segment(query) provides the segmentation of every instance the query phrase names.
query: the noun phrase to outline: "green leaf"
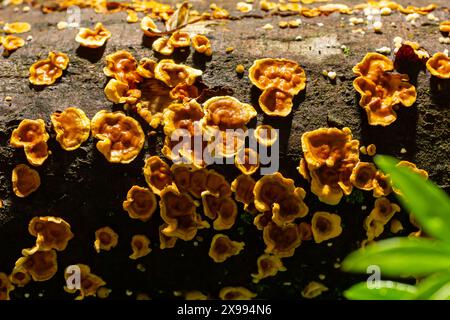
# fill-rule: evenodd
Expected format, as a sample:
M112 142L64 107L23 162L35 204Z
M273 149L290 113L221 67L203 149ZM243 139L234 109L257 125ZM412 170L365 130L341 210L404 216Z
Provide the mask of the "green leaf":
M417 290L415 286L410 285L402 283L390 281L379 281L377 287L369 287L367 282L361 282L353 286L344 292L344 296L348 299L355 300L406 300L413 299Z
M404 167L396 167L397 162L394 158L386 156L376 156L374 160L377 165L386 173L390 175L394 185L402 192L403 196L397 196L402 205L412 212L419 223L424 229L427 234L450 243L450 199L447 194L432 182L424 179L416 174L412 174L411 169Z
M379 266L382 276L425 276L437 272L444 271L450 269L450 246L446 243L428 239L404 238L391 238L393 239L384 240L355 251L345 258L342 264L342 269L345 271L365 273L369 266Z
M417 289L418 289L415 295L415 299L425 300L426 299L438 299L444 295L445 295L445 291L450 289L450 271L442 274L436 274L428 277L418 284ZM450 292L447 294L447 298L443 299L448 299Z

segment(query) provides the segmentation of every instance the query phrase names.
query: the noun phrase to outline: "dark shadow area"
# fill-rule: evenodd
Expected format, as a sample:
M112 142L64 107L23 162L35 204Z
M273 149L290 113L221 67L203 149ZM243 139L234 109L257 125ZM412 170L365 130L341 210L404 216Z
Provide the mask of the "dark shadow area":
M194 50L194 52L192 56L193 66L194 67L203 71L207 70L206 69L206 63L211 61L212 60L212 56L208 56L199 53Z
M102 59L104 53L106 48L106 44L101 47L97 48L91 48L85 47L80 45L76 50L76 54L80 57L91 62L91 63L95 63Z
M155 37L149 37L144 34L142 36L142 45L147 48L152 49L152 46L154 42L159 38Z
M430 95L432 100L434 104L442 106L448 108L450 107L450 79L442 79L432 76L430 78Z

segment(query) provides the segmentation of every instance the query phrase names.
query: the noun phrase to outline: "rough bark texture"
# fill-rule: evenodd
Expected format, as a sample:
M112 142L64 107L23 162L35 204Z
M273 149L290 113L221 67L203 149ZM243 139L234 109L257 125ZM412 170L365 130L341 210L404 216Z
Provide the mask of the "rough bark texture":
M361 277L340 272L334 264L358 247L364 236L362 222L374 203L371 193L356 191L337 206L329 206L319 202L296 170L301 154L300 136L306 131L328 126L349 127L362 145L376 144L377 152L412 161L429 172L430 178L449 192L449 131L450 93L437 90L429 74L422 72L414 79L418 92L417 102L410 108L399 107L397 122L388 127L372 127L368 125L365 113L358 105L359 98L352 86L354 76L350 69L367 53L383 46L393 47L393 38L399 36L419 42L432 53L450 48L438 42L440 35L437 24L423 16L419 20L420 27L415 27L405 21L405 16L397 12L383 18L383 34L376 34L367 29L365 35L351 32L347 15L334 14L328 17L302 18L303 24L297 29L280 29L277 22L297 18L272 16L257 9L246 15L235 11L234 1L223 1L235 19L207 23L195 28L207 32L212 41L214 54L210 61L189 52L178 54L175 59L204 70L203 81L210 87L227 87L237 99L254 104L259 112L258 119L251 124L269 123L280 130L280 171L308 191L306 200L310 213L304 220L309 221L313 212L318 210L338 213L343 219L343 232L340 237L324 243L305 242L297 249L294 257L283 259L288 270L254 285L249 274L256 272L256 258L264 252L262 236L245 214L227 234L234 240L246 241L244 252L220 264L215 264L207 254L212 236L216 233L213 229L199 231L203 241L178 242L174 249L160 251L157 231L161 221L157 214L147 223L131 220L122 209L122 203L131 185L146 185L141 170L147 155L160 155L162 134L149 138L139 157L129 165L115 165L108 163L96 149L92 136L78 151L64 152L52 136L49 144L52 154L44 165L38 168L42 181L41 187L29 197L21 199L14 196L11 185L11 173L14 166L26 162L23 151L9 146L10 133L25 118L44 118L50 128L50 113L72 106L80 107L90 118L99 110L121 109L105 99L103 89L107 80L102 71L105 56L120 49L129 50L137 59L154 56L139 28L139 24L126 24L125 13L102 15L82 9L82 26L92 26L99 20L114 34L103 50L89 51L79 47L74 40L77 29L56 30L57 21L66 20L64 12L45 15L34 9L27 13L14 12L12 8L0 9L0 20L31 22L33 40L6 58L0 58L0 197L5 202L0 211L0 271L10 272L22 249L32 246L35 239L28 234L27 225L32 216L59 215L71 223L75 237L64 252L58 253L59 272L48 282L31 284L12 293L12 298L21 298L27 292L35 299L41 292L44 298L72 298L62 290L64 284L63 269L73 263L85 263L108 283L113 298L126 298L125 290L147 293L153 297L172 298L174 289L183 291L197 289L216 298L220 287L242 285L257 293L260 298L300 298L302 288L321 274L327 275L323 283L331 289L319 297L324 299L341 298L343 290ZM251 87L247 74L240 78L235 71L236 64L242 64L248 69L256 58L279 57L294 59L302 65L307 75L307 89L296 100L292 114L286 118L276 119L264 116L258 106L258 91ZM31 64L47 55L51 49L68 53L71 60L68 69L56 84L39 90L29 85L28 70ZM93 247L95 229L107 225L111 227L120 235L119 246L109 252L97 254ZM152 239L153 252L136 262L129 259L131 237L135 234L146 234ZM239 171L233 166L212 166L232 181ZM337 81L331 82L322 76L322 69L337 71ZM403 236L411 231L406 211L396 215L406 227ZM433 13L442 20L450 18L448 10L441 7ZM207 9L207 1L195 1L194 6L200 10ZM402 4L426 5L428 1L401 1ZM260 28L270 22L274 27L272 31ZM234 53L226 54L225 47L235 47ZM341 44L349 48L349 54L342 53ZM445 6L447 0L435 0L436 4ZM150 127L141 120L144 130L151 131ZM145 267L146 271L136 270L139 263ZM11 102L4 102L7 96L13 97ZM382 237L393 236L386 230ZM370 161L370 157L361 155L361 159ZM295 40L301 34L302 41Z

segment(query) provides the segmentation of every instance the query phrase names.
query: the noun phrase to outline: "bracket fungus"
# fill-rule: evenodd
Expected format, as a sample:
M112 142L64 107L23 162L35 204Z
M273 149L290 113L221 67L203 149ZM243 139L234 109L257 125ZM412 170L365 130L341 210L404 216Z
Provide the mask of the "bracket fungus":
M264 254L257 258L257 264L258 272L255 274L251 274L254 283L258 283L261 280L265 278L274 276L280 271L285 271L287 270L284 266L279 256Z
M284 178L282 174L278 172L271 175L266 175L257 181L253 189L255 207L260 212L272 212L272 219L277 225L282 226L294 221L297 218L304 217L308 212L308 208L304 202L305 191L300 188L296 188L292 179Z
M151 37L160 36L161 32L151 17L147 16L146 16L142 18L140 25L141 30L143 31L146 36Z
M165 235L171 237L176 237L186 241L193 239L197 233L197 230L203 228L208 228L209 224L205 221L202 221L200 215L196 213L196 208L198 205L188 194L180 193L176 187L172 186L168 186L161 192L160 209L161 217L167 225L161 232Z
M31 26L29 23L25 22L14 22L12 23L7 23L3 26L3 30L8 34L16 34L25 33L31 30Z
M135 58L127 51L123 50L118 51L113 53L106 56L106 65L103 69L104 74L117 80L129 84L136 83L141 81L141 77L137 71L137 62Z
M195 51L201 54L203 54L207 56L211 56L212 54L212 49L210 41L207 37L203 35L198 34L192 37L192 46L194 47Z
M31 280L31 276L30 275L23 265L22 265L18 267L14 267L9 277L10 282L14 285L19 287L23 287L28 284ZM1 297L0 300L2 300Z
M78 108L70 107L62 112L56 112L51 115L51 121L56 134L56 139L64 150L71 151L80 147L82 143L86 141L89 137L90 131L90 120L82 110Z
M22 120L17 128L13 130L10 141L10 145L16 148L24 148L26 157L29 163L34 166L40 166L49 156L47 143L49 136L47 132L46 133L45 122L41 119L34 120L26 119Z
M242 148L247 130L245 125L257 115L256 110L251 105L244 103L233 97L229 96L218 96L209 99L203 103L203 108L205 115L202 121L205 131L207 137L211 138L212 142L209 147L215 150L209 150L219 156L233 156ZM226 129L234 129L234 131L230 131Z
M253 205L254 199L254 194L253 192L256 182L250 175L241 174L232 182L231 187L232 192L234 192L236 201L240 202L244 204L244 210L249 210L251 205Z
M160 195L162 190L166 187L172 184L172 174L169 165L165 162L158 156L153 156L145 159L145 164L143 168L143 172L145 179L147 183L151 189L155 194Z
M169 56L173 54L175 48L172 44L172 43L169 38L165 37L161 37L157 39L152 43L152 49L156 52L160 54L165 56Z
M26 251L21 253L25 255L18 259L15 264L15 268L22 268L31 276L34 281L46 281L52 278L56 273L58 268L57 261L57 255L55 250L43 251L36 251L30 254L25 253L28 250L23 250Z
M316 212L313 216L311 223L311 228L315 243L320 243L327 240L337 237L342 233L341 220L340 216L326 212Z
M30 222L28 226L28 230L31 235L37 238L35 247L31 249L23 249L27 252L42 251L47 251L55 248L57 251L61 251L65 250L69 242L74 236L71 230L70 224L61 218L50 216L45 216L43 217L34 217Z
M109 251L113 248L118 244L118 239L119 237L117 233L109 227L106 226L99 229L95 232L95 236L94 247L97 253L99 253L101 249L102 250Z
M13 169L12 174L12 184L13 190L16 196L21 197L21 198L26 197L35 191L39 188L41 182L39 174L37 171L24 164L19 164Z
M276 255L280 257L290 257L294 255L295 249L301 245L301 240L299 231L297 225L293 223L290 223L283 226L278 226L275 222L270 222L263 228L263 239L266 246L265 252Z
M69 57L65 54L61 52L49 52L47 59L37 61L30 67L29 72L30 73L29 78L30 83L40 86L43 85L50 85L56 82L56 80L62 76L63 70L67 69L69 62Z
M441 52L437 52L439 53L436 53L427 61L426 66L429 72L434 76L441 79L450 79L450 58L445 54Z
M216 234L211 241L211 245L209 251L209 255L216 263L220 263L235 255L238 255L244 248L244 242L239 242L231 240L229 237L223 234Z
M164 59L159 61L155 68L155 78L161 81L171 88L176 87L178 84L183 83L190 85L194 84L195 80L202 75L202 71L198 69L193 68L186 65L176 63L170 59Z
M373 180L373 196L377 198L382 196L386 196L390 194L392 191L392 189L389 176L385 174L378 170Z
M114 163L121 163L126 164L132 162L139 154L145 142L145 135L139 123L134 118L127 116L122 112L109 112L102 110L95 115L91 122L92 135L99 140L96 145L98 150L102 153L109 162Z
M0 301L9 300L10 300L10 293L13 289L14 291L14 286L13 286L5 273L0 273Z
M235 157L235 164L238 169L244 174L248 175L252 175L254 173L258 170L260 165L258 153L253 149L251 148L245 148L239 150Z
M265 89L259 98L259 104L261 108L264 113L270 116L276 116L285 117L290 114L292 109L293 103L292 101L293 97L292 95L279 89L275 87L271 87L266 89Z
M154 194L151 190L137 186L133 186L127 193L127 199L123 203L123 209L128 212L128 215L133 219L138 219L144 222L150 220L157 207L157 202L156 198Z
M308 283L308 285L302 290L301 294L303 298L311 299L315 298L320 295L324 292L329 290L326 286L319 282L313 281L312 281Z
M285 59L280 59L267 58L255 60L249 71L249 77L252 83L261 90L265 90L272 87L276 88L293 96L297 94L305 88L306 84L306 76L304 71L296 62Z
M102 47L111 36L111 32L105 28L101 22L99 22L95 25L94 30L87 28L80 28L75 40L82 46L90 48L97 48Z
M416 100L417 95L416 88L409 81L408 75L404 74L396 74L391 72L394 67L392 62L386 57L377 53L368 53L361 62L354 66L353 71L358 77L353 82L353 86L361 95L359 105L364 108L367 114L369 125L377 125L386 126L391 124L397 119L397 115L394 110L394 106L401 104L406 107L412 106Z
M137 67L136 71L141 77L149 79L154 78L154 71L156 67L157 63L155 60L148 58L145 58L141 59Z
M176 243L178 238L176 237L167 236L161 231L163 230L169 226L165 223L159 226L159 234L160 248L161 250L166 249L172 248L174 247Z
M390 202L388 198L381 197L375 201L375 204L373 209L368 216L364 220L363 226L366 231L367 239L366 241L369 242L381 235L384 230L384 226L389 222L396 212L398 212L401 210L398 205Z
M267 147L271 146L277 141L278 137L278 132L272 126L266 124L262 125L258 125L254 131L254 136L258 143L262 145Z
M300 163L299 171L307 180L311 180L311 191L318 196L320 201L332 205L336 205L341 199L344 194L350 194L353 186L350 181L351 174L354 167L359 161L359 141L352 139L351 129L347 128L340 129L334 128L321 128L303 134L301 139L304 156L304 161Z
M171 136L174 131L179 129L187 130L193 136L195 132L195 124L200 122L204 115L201 105L194 100L189 101L191 102L185 103L177 103L171 104L168 108L164 109L163 116L164 132L166 136Z
M76 300L82 300L86 297L92 296L96 296L98 289L106 285L105 281L98 276L92 273L89 266L82 264L76 264L80 271L80 288L72 287L74 288L69 288L65 285L64 289L66 292L73 293L79 291L79 296L77 296ZM68 283L73 275L73 270L67 267L64 273L65 282Z
M179 30L172 33L169 39L169 43L175 48L178 48L189 47L191 41L189 33L184 31L179 31Z
M201 194L204 214L211 219L215 220L213 223L213 228L216 230L223 230L230 229L234 225L238 212L237 204L235 202L231 197L227 196L220 197L212 194L208 191L205 191Z
M149 248L150 242L150 240L144 235L134 235L132 238L131 242L132 254L128 257L131 259L135 260L139 258L143 257L147 255L152 251L150 247Z
M373 182L377 174L377 170L374 164L366 162L358 162L354 168L350 177L350 180L353 185L359 189L368 191L373 190L374 186Z
M19 48L24 46L25 45L25 41L21 38L16 36L11 35L7 35L9 36L2 37L0 43L2 46L3 44L4 49L10 52L17 50Z
M114 79L110 79L104 89L105 95L109 101L122 104L125 103L132 104L136 103L141 96L142 92L138 89L131 89L127 83Z
M251 299L256 297L258 295L243 287L225 287L220 290L219 294L219 298L222 300L251 300Z

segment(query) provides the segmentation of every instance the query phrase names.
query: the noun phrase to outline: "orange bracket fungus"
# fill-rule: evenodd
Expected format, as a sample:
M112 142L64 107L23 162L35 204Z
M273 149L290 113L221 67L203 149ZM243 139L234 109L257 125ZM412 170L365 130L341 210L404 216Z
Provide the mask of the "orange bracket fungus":
M250 104L242 103L237 99L230 96L217 96L219 97L214 97L204 102L203 106L205 114L205 125L210 126L214 126L222 130L225 129L232 129L241 128L257 115L256 111Z
M440 32L450 34L450 20L445 20L447 21L442 21L439 26L439 28Z
M320 243L327 240L337 237L342 233L341 219L338 215L325 212L316 212L313 216L311 226L313 236L316 243Z
M253 192L255 200L254 200L256 209L260 212L264 212L271 211L273 215L272 218L275 223L280 226L292 222L297 218L304 217L308 212L308 208L303 201L305 194L304 190L300 188L295 188L294 182L292 179L284 178L281 173L278 172L271 175L266 175L256 182Z
M101 22L99 22L95 25L94 30L87 28L80 28L80 29L75 39L80 45L85 47L92 48L97 48L102 47L111 36L111 32L105 28Z
M192 46L194 47L195 51L201 54L205 54L207 56L211 56L212 54L212 49L210 41L207 37L203 35L198 34L192 37Z
M38 61L31 66L29 70L30 75L29 78L30 83L41 86L42 85L49 85L54 84L56 80L62 76L63 72L67 67L69 62L69 57L65 54L61 52L50 52L47 59L41 60Z
M254 131L254 136L258 143L259 143L264 146L271 146L276 142L278 138L278 134L276 130L271 126L269 125L258 125Z
M281 90L275 87L271 87L264 90L259 99L259 104L261 108L264 113L270 116L277 116L284 117L290 114L293 104L292 99L293 99L292 95Z
M12 290L14 290L14 286L13 286L5 273L0 273L0 301L9 300L10 300L10 295L9 295Z
M69 242L74 236L71 230L70 224L61 218L50 216L46 216L44 217L35 217L29 222L28 230L31 235L37 237L35 247L30 250L25 249L26 252L41 251L47 251L55 248L57 251L61 251L65 250Z
M163 82L168 86L172 88L176 86L181 83L185 83L189 85L194 84L196 78L202 76L202 71L185 65L175 63L172 59L164 59L159 61L155 68L155 78Z
M378 170L374 178L373 183L373 196L377 198L382 196L386 196L390 194L392 192L392 188L391 186L389 177L380 171Z
M10 282L15 285L19 287L23 287L28 284L31 280L31 277L27 270L25 269L23 265L18 267L14 267L14 268L9 277ZM1 298L0 296L0 300L2 300Z
M439 53L436 53L427 61L426 66L429 72L434 76L441 79L450 79L450 58L445 54L441 52L437 52Z
M164 110L163 115L164 133L169 137L175 130L180 129L186 130L192 135L194 135L194 130L195 123L198 123L202 119L204 115L202 107L194 100L192 100L188 103L178 103L172 104Z
M213 238L211 244L209 252L209 256L215 261L213 262L219 263L223 262L232 256L237 255L244 249L244 243L242 242L233 241L227 236L223 234L216 234Z
M258 100L261 108L267 115L284 117L291 113L292 107L292 102L293 96L305 89L306 83L306 76L304 71L296 62L285 59L277 59L267 58L255 60L249 71L249 77L253 85L264 91Z
M383 197L376 200L374 208L366 218L364 221L363 226L366 231L367 241L370 242L381 234L384 230L384 226L388 223L395 213L400 211L400 207L396 204L392 203L386 198Z
M296 62L285 59L278 59L266 58L264 59L255 60L249 71L249 77L252 83L253 84L260 89L263 90L273 87L292 95L296 95L306 87L306 76L304 71Z
M186 241L193 239L197 233L197 230L201 228L205 228L209 227L209 224L201 219L200 215L196 213L196 208L198 205L190 196L184 193L180 193L176 187L172 186L168 186L161 192L160 209L161 217L167 225L161 232L165 235L171 237L176 237Z
M169 56L173 54L175 48L174 47L171 42L169 38L165 37L160 37L154 41L152 45L152 49L156 52L162 55Z
M52 278L56 273L58 268L57 261L57 255L55 250L51 250L47 251L36 251L30 254L23 252L24 256L18 259L15 264L15 268L22 268L31 276L34 281L46 281Z
M353 185L359 189L366 190L371 190L374 188L373 183L376 176L377 170L374 164L366 162L359 162L353 169L350 179Z
M127 199L123 203L123 209L128 212L129 216L134 219L138 219L142 221L147 221L151 218L157 207L157 202L156 198L154 194L151 190L137 186L133 186L127 193Z
M162 190L166 187L172 184L172 174L169 165L165 162L158 156L153 156L146 159L143 171L144 176L147 183L151 189L155 194L160 195Z
M168 225L165 223L159 227L159 233L160 249L167 249L172 248L174 247L176 243L178 238L177 237L173 237L167 236L161 231L164 230Z
M18 148L24 148L25 154L28 161L31 165L36 166L42 165L49 155L47 143L49 136L47 132L46 133L45 122L41 119L34 120L26 119L21 121L21 122L17 128L13 130L10 141L11 146Z
M145 140L145 135L139 123L134 119L119 111L115 112L109 112L102 110L95 115L91 122L92 135L99 140L96 145L98 150L102 153L109 162L116 163L130 163L135 159L143 147Z
M39 173L35 170L24 164L19 164L13 169L12 174L12 184L14 193L19 197L26 197L32 193L37 190L41 183Z
M95 232L95 236L94 247L98 254L101 250L109 251L113 248L118 244L118 238L119 238L118 234L113 231L110 227L102 227Z
M3 28L4 31L9 34L14 34L25 33L31 30L31 26L29 23L23 22L14 22L12 23L6 23Z
M223 230L230 229L234 224L237 216L238 210L237 205L233 199L229 196L219 197L214 195L209 191L205 191L201 194L203 206L204 214L211 219L215 219L212 227L216 230Z
M304 156L304 161L300 163L299 171L307 180L311 180L311 191L318 196L320 201L331 205L335 205L339 203L343 195L350 195L353 186L350 181L351 174L354 167L359 161L359 140L352 140L352 135L349 128L343 128L342 130L335 128L321 128L303 134L301 139Z
M302 290L301 294L303 298L311 299L315 298L320 295L324 292L329 290L326 286L319 282L313 281L312 281Z
M394 106L401 104L407 107L412 106L416 100L417 93L415 87L409 83L409 77L405 74L396 74L391 72L394 68L392 61L380 54L376 53L368 53L359 64L353 67L353 72L358 76L353 83L354 88L360 93L361 97L359 102L360 106L364 108L367 114L369 125L378 125L385 126L389 125L397 119L397 115L394 110Z
M258 153L253 149L249 148L244 148L246 149L241 149L235 157L235 164L238 169L244 174L248 175L252 175L254 173L258 170L260 165Z
M139 75L144 78L151 79L149 78L154 78L154 71L156 67L157 63L155 60L148 58L144 58L140 60L139 65L138 65L136 70Z
M89 137L90 131L90 121L82 110L78 108L71 107L61 112L56 112L51 115L51 121L56 134L56 139L64 150L71 151L80 147L82 143L86 141Z
M143 17L140 24L141 31L142 30L146 36L151 37L159 36L161 35L161 31L160 31L155 23L151 17L147 16Z
M293 256L296 248L300 246L301 242L300 234L296 224L290 223L283 226L279 226L273 222L269 222L263 230L263 239L266 246L265 252L270 253L276 255L280 257L289 257Z
M97 290L107 284L98 276L92 273L89 266L82 264L76 264L75 266L79 268L80 274L80 288L68 288L66 285L64 288L65 292L74 293L79 290L79 296L77 296L76 300L82 300L86 297L92 296L96 296ZM65 269L64 276L66 284L73 275L73 265Z
M3 46L8 52L12 52L25 45L25 41L21 38L16 36L9 35L4 37L2 37L0 42Z
M219 294L219 298L222 300L251 300L251 299L256 297L258 295L243 287L225 287L220 290Z
M106 56L106 65L103 69L104 74L109 77L111 77L119 81L129 84L140 82L142 79L137 70L137 62L135 58L128 52L124 50L121 50Z
M127 103L132 104L136 103L141 96L142 92L138 89L131 89L127 83L114 79L110 79L105 87L104 92L108 100L115 103Z
M274 276L280 271L285 271L287 270L284 266L279 256L264 254L257 259L257 263L258 271L256 274L252 274L254 284L257 283L261 280L265 278Z
M145 256L151 252L151 248L149 248L150 242L150 240L144 235L134 235L132 238L131 243L131 247L133 252L129 257L129 258L134 260Z
M175 48L179 48L188 47L190 46L190 36L188 32L180 31L176 31L174 32L173 32L169 39L169 43Z
M254 194L253 192L256 181L250 176L244 174L240 174L231 184L231 189L235 194L235 199L240 202L244 204L244 210L248 211L250 206L254 201Z

